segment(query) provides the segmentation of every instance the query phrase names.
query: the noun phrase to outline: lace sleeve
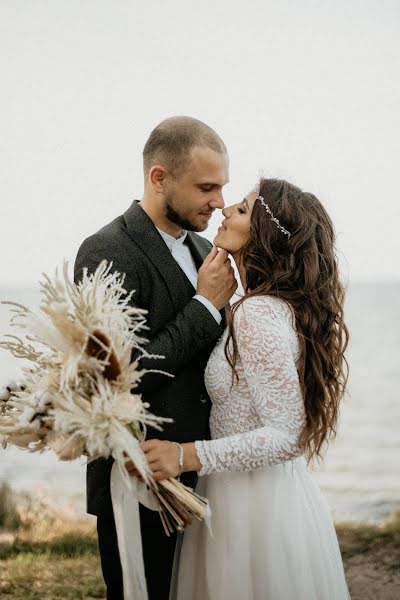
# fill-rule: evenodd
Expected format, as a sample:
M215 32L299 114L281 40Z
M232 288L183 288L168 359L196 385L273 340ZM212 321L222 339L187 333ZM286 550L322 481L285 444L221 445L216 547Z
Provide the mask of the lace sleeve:
M253 430L223 438L196 442L196 451L203 466L199 475L204 475L212 472L253 470L262 467L287 461L301 454L298 443L299 435L304 423L304 407L297 373L295 353L290 341L294 336L288 307L278 300L271 298L259 297L247 300L240 306L235 316L235 327L238 343L239 354L252 403L262 426Z

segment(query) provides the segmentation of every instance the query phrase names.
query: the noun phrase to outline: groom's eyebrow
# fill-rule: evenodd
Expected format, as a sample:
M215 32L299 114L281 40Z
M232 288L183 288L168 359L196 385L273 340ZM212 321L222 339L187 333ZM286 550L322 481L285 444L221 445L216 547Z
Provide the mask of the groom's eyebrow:
M244 198L242 202L242 204L245 204L247 209L248 207L248 203L246 198Z

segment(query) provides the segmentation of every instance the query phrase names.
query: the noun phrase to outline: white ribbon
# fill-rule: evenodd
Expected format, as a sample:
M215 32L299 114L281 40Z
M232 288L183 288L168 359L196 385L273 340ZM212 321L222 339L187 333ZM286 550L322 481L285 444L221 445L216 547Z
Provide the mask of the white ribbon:
M151 510L157 510L156 502L144 483L140 482L135 476L130 478L131 486L128 485L121 472L121 467L115 461L112 466L110 484L112 502L123 578L124 600L148 600L143 557L139 510L139 502Z
M137 477L130 477L130 486L121 471L122 467L115 461L112 466L110 484L112 502L118 542L119 551L123 577L124 600L148 600L147 588L144 567L139 509L139 502L149 509L156 511L158 510L156 501L145 483L141 482ZM206 505L205 509L204 522L209 529L212 537L210 505ZM179 553L175 558L175 570L179 561Z

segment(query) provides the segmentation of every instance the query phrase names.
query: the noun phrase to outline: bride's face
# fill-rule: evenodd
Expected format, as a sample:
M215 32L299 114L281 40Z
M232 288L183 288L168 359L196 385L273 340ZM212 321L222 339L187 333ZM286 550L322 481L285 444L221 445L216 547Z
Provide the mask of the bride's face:
M231 206L224 208L222 212L225 218L218 230L218 233L214 240L214 244L220 248L226 250L231 254L235 254L241 250L248 240L250 235L250 223L252 210L257 197L256 192L251 192L240 202Z

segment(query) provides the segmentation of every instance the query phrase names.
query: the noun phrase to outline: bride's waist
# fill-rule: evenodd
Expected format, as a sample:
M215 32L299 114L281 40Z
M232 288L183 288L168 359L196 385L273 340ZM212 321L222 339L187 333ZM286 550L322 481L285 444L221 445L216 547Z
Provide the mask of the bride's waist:
M300 455L289 460L261 467L251 470L239 470L215 472L205 476L206 477L215 477L222 478L226 477L231 478L235 478L248 477L256 479L265 477L287 475L291 476L296 473L299 476L310 475L308 468L306 459L304 455Z

